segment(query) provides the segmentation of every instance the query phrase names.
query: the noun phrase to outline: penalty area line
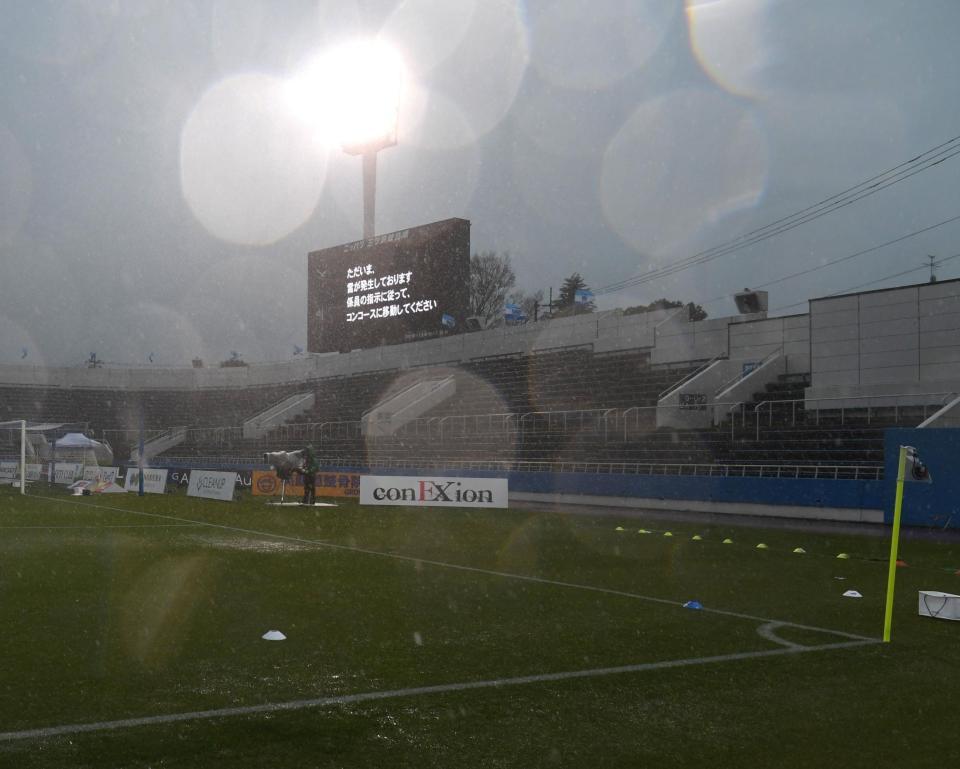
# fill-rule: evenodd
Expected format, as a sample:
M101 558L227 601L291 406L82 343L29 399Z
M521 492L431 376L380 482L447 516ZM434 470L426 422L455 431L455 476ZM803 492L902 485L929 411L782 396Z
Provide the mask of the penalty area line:
M0 743L31 739L41 739L82 733L112 731L129 728L262 714L284 712L418 696L580 679L738 661L830 650L846 649L881 643L874 639L841 642L811 647L792 647L645 663L613 667L559 672L477 681L472 681L305 699L271 703L141 717L89 723L71 724L0 733Z
M392 559L465 572L594 592L679 608L683 607L683 602L625 591L546 578L441 561L401 554L275 533L157 513L118 508L70 499L64 500L41 496L37 499L60 502L65 501L81 506L128 513L133 515L199 525L217 529L299 543L330 549ZM700 610L706 613L743 619L766 625L770 623L837 636L858 641L875 641L876 639L848 632L720 609L704 607Z

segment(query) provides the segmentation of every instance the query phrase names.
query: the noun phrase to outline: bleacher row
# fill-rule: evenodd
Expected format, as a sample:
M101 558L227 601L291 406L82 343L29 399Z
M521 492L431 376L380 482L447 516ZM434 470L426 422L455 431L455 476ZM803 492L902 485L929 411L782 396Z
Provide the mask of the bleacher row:
M719 465L752 464L874 466L882 465L882 428L888 424L918 423L919 416L903 411L887 415L872 413L870 424L858 424L848 411L842 423L819 411L814 424L800 404L809 378L792 374L766 386L738 416L716 428L694 430L656 429L655 408L660 395L696 370L698 362L675 368L653 367L646 351L594 354L591 347L583 346L523 355L496 356L441 366L385 370L256 388L140 392L0 386L0 419L87 422L90 436L109 440L118 458L124 460L136 443L140 413L150 434L178 426L187 426L186 440L169 451L179 457L258 457L265 449L294 448L312 441L324 462L361 465L415 458L433 462L495 461L502 462L598 462ZM456 394L390 436L366 437L359 424L363 414L418 378L455 377ZM260 439L242 438L241 424L289 395L313 388L314 407ZM752 412L762 402L766 407L758 414Z

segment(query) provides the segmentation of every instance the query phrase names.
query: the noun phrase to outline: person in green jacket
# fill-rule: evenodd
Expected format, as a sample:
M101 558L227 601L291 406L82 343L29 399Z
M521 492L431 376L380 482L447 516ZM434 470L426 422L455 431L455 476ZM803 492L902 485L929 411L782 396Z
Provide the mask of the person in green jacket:
M302 504L312 506L315 501L315 482L316 474L319 468L313 445L309 445L303 450L301 472L303 479L304 491Z

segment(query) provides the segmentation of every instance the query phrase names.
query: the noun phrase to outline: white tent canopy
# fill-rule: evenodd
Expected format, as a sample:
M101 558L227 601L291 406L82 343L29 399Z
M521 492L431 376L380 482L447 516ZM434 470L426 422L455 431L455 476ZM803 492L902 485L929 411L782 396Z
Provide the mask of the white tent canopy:
M95 449L103 446L103 444L86 436L81 433L66 433L63 437L55 441L55 447L58 449Z
M111 465L113 461L113 452L108 444L94 440L81 433L75 432L66 434L61 438L55 441L53 449L58 459L77 462L87 465Z

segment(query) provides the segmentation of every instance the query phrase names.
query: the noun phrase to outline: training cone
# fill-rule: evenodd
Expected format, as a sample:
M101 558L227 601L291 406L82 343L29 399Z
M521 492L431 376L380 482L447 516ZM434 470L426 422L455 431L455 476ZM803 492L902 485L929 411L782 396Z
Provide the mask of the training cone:
M286 640L286 636L280 631L276 630L271 630L267 632L262 636L263 640L275 641L279 641Z
M702 541L703 538L699 535L695 535L690 539L693 541Z
M698 601L694 600L690 600L683 604L683 608L691 609L696 610L702 610L703 608L702 604Z
M848 559L850 558L849 554L845 553L840 553L835 557L838 559Z
M729 538L724 538L726 539L722 540L722 544L733 544L733 540Z
M615 531L620 532L621 532L625 531L624 527L620 526L617 526L615 530Z
M663 535L665 537L672 537L673 535L673 533L669 531L665 531Z
M756 545L756 549L768 549L768 546L764 543L760 543Z
M798 548L794 548L792 552L796 554L804 554L807 552L801 547L796 547Z
M898 559L896 562L896 566L899 567L907 567L908 563L902 559Z
M843 593L843 597L854 598L863 598L862 594L855 590L848 590Z
M640 528L642 529L638 529L637 533L642 534L648 534L652 533L648 530L644 529Z

